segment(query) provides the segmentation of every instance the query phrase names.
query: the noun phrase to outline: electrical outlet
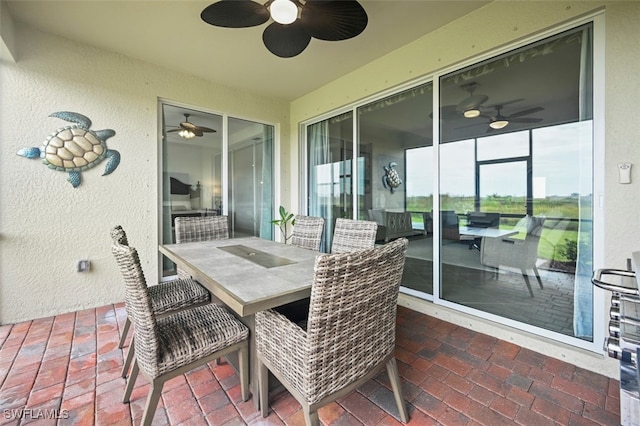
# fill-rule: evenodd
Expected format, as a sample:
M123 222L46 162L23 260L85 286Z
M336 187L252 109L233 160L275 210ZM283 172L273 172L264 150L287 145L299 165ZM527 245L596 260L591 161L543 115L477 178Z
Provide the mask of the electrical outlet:
M90 271L90 261L88 260L79 260L77 266L77 272L86 272Z

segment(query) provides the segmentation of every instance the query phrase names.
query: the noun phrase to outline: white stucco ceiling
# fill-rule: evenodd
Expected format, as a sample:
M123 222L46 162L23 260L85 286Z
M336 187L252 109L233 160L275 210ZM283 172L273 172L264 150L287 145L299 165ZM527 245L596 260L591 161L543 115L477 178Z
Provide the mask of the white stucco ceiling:
M487 4L485 0L456 1L404 0L360 0L369 17L369 24L362 34L353 39L337 42L327 42L314 39L303 53L293 58L285 59L277 57L268 52L262 42L262 32L267 24L252 28L234 29L214 27L203 22L199 14L213 0L159 1L86 0L82 1L44 0L6 1L7 8L16 25L24 24L42 31L64 37L229 86L242 88L253 93L290 100L295 99Z

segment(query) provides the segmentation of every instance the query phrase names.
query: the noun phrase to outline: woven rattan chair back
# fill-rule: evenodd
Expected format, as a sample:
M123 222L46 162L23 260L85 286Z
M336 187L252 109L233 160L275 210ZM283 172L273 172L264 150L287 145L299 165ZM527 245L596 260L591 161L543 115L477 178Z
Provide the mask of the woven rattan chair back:
M229 239L229 233L228 216L207 216L205 217L177 217L175 220L175 227L176 243L182 243L202 241L222 239Z
M120 268L125 281L125 302L128 308L128 313L134 325L134 337L135 357L123 399L124 403L129 403L139 371L150 382L151 387L140 424L144 426L151 426L156 408L165 382L171 379L233 352L238 352L240 382L242 400L247 401L249 397L248 329L224 308L218 305L209 303L165 315L155 315L153 302L143 274L137 252L134 248L113 242L112 251Z
M371 366L378 363L394 351L397 298L405 260L407 240L403 238L375 249L338 255L320 255L316 260L307 327L307 343L309 352L323 355L309 357L308 365L314 379L308 383L308 395L311 403L317 401L364 375Z
M268 370L272 372L302 406L307 425L319 425L317 412L319 408L346 395L377 375L386 366L402 422L406 422L408 418L394 355L397 299L408 243L405 237L373 249L338 254L321 254L316 258L308 318L306 331L273 309L256 313L256 346L258 361L260 404L263 417L268 415Z
M112 251L125 281L125 304L127 308L127 314L134 326L135 354L141 369L146 370L151 376L156 374L158 355L159 350L156 319L136 248L134 248L113 242Z
M349 252L359 250L370 249L374 247L378 223L371 221L367 221L339 218L336 221L331 250L331 253L336 254Z
M324 228L324 219L320 217L300 216L296 216L295 220L295 224L292 235L292 244L299 247L316 251L320 250L322 235Z

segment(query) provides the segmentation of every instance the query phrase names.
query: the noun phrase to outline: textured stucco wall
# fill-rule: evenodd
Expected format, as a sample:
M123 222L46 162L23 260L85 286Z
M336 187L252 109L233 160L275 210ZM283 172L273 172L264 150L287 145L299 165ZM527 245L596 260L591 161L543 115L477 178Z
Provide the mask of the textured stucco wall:
M264 98L166 70L119 55L51 36L15 25L16 63L0 62L0 323L16 322L123 300L123 284L110 251L109 228L120 223L129 234L131 243L138 248L147 280L151 283L158 278L158 98L169 99L188 105L231 114L240 117L278 124L282 128L281 139L288 141L288 102ZM80 112L93 120L93 129L113 128L118 134L107 141L109 147L119 151L122 157L120 165L112 175L102 177L105 162L82 174L83 182L76 190L66 181L67 174L49 169L38 160L30 160L15 155L20 148L41 145L47 136L66 123L47 115L62 110ZM76 262L84 257L92 261L91 273L76 273Z
M640 38L640 1L529 1L513 0L494 2L363 67L293 102L291 106L291 133L296 134L299 123L421 77L427 77L443 69L468 61L472 58L592 13L604 10L606 60L604 64L605 72L605 94L599 94L596 103L605 107L605 125L600 138L605 140L604 161L598 157L595 162L605 166L603 206L598 208L599 199L596 195L596 208L603 219L603 233L599 237L604 243L599 266L626 267L625 260L633 251L640 250L640 144L637 140L640 133L640 122L634 109L640 96L640 80L637 75L640 64L640 51L635 45ZM456 311L408 296L402 296L401 303L412 308L495 336L598 372L614 377L618 374L618 364L602 355L570 346L469 316ZM616 164L622 161L634 163L631 185L619 185ZM291 175L295 177L298 164L292 160L298 156L299 144L291 143ZM595 308L603 317L608 314L606 307L607 300ZM292 182L291 194L299 194L299 189ZM598 318L597 323L606 328L605 318ZM299 206L300 200L294 196L292 205Z

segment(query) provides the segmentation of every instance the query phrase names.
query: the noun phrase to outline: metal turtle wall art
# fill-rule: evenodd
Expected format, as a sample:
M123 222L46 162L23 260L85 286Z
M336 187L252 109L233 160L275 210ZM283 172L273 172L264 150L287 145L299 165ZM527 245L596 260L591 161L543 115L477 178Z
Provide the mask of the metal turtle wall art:
M111 129L99 130L95 131L90 129L92 123L89 118L79 113L64 111L51 113L50 117L55 117L75 124L58 129L46 139L41 147L22 148L16 154L31 159L40 158L45 165L52 169L68 173L68 180L75 189L81 184L81 172L93 168L106 158L107 160L103 176L110 174L116 169L120 161L120 153L107 147L106 140L117 133Z
M395 169L397 163L391 161L388 165L383 167L385 173L382 177L382 183L385 188L389 188L391 193L393 194L396 188L402 184L402 181L398 173Z

